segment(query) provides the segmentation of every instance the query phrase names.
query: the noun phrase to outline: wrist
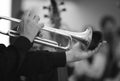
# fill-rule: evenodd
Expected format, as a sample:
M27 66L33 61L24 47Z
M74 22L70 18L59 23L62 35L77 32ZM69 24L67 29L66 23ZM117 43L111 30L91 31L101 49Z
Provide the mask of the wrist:
M73 55L71 51L66 51L66 59L67 63L70 63L74 61L74 59Z
M21 34L21 36L25 37L32 43L34 39L35 36L30 35L26 34Z

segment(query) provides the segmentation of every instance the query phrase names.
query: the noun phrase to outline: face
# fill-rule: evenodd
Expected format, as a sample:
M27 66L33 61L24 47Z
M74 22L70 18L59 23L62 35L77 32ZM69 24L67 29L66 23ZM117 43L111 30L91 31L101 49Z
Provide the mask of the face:
M107 40L112 39L113 39L114 36L112 35L115 35L116 29L116 24L115 24L110 21L106 22L106 23L104 27L106 28L103 29L103 33L105 37L105 39L109 39Z
M115 33L116 26L117 25L109 21L105 24L105 29L103 30L105 33L106 34L111 33Z

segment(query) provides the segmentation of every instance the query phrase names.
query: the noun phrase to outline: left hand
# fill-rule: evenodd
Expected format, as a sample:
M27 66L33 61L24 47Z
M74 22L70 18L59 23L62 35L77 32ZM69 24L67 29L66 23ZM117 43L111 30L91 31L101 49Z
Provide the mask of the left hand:
M80 47L81 46L79 42L75 44L72 48L73 49L71 49L68 51L66 51L66 58L67 62L72 62L79 61L83 59L85 59L97 53L98 51L102 46L103 45L107 42L105 41L101 42L103 43L99 43L98 47L93 50L87 50L89 51L83 50L81 50Z
M44 26L43 23L37 23L40 21L40 17L37 15L36 14L34 10L30 10L32 11L27 11L24 15L22 19L22 22L20 24L20 29L19 27L18 31L20 34L20 36L23 36L29 39L31 43L32 42L33 42L34 39L37 34L42 28Z

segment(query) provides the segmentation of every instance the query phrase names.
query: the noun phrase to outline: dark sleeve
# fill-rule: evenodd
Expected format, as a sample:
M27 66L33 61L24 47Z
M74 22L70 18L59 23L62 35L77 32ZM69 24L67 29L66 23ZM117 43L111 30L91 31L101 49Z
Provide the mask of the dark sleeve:
M20 56L21 52L25 53L27 50L28 52L28 50L31 46L32 45L28 39L24 37L19 37L15 42L13 45L9 45L7 48L5 45L1 44L0 47L0 74L1 74L3 79L8 78L9 76L9 78L15 75L17 69L19 64ZM1 76L0 78L1 80Z
M21 51L25 52L29 50L32 46L32 43L25 37L22 36L18 38L17 39L13 45L10 45L17 49L17 51Z
M25 74L41 73L44 73L52 70L58 67L64 67L66 64L66 56L65 52L55 52L41 51L38 51L34 52L29 52L29 55L28 53L25 61L24 64L22 71L23 69L23 74L25 71Z

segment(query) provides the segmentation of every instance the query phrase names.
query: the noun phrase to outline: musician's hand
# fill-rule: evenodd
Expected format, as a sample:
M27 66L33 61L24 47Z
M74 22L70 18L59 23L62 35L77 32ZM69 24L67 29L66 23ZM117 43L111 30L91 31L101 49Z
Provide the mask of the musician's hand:
M42 24L38 24L38 23L40 19L41 18L37 15L35 15L35 12L31 10L32 11L27 11L24 15L22 19L23 20L20 24L20 28L18 29L18 33L19 32L21 36L27 37L32 43L34 39L34 38L40 30L44 25Z
M71 62L79 61L83 59L85 59L97 53L102 46L105 45L106 41L104 41L98 45L98 47L93 50L87 50L89 51L81 50L80 47L81 46L79 42L75 44L72 48L73 49L71 49L68 51L66 51L66 59L68 63Z

